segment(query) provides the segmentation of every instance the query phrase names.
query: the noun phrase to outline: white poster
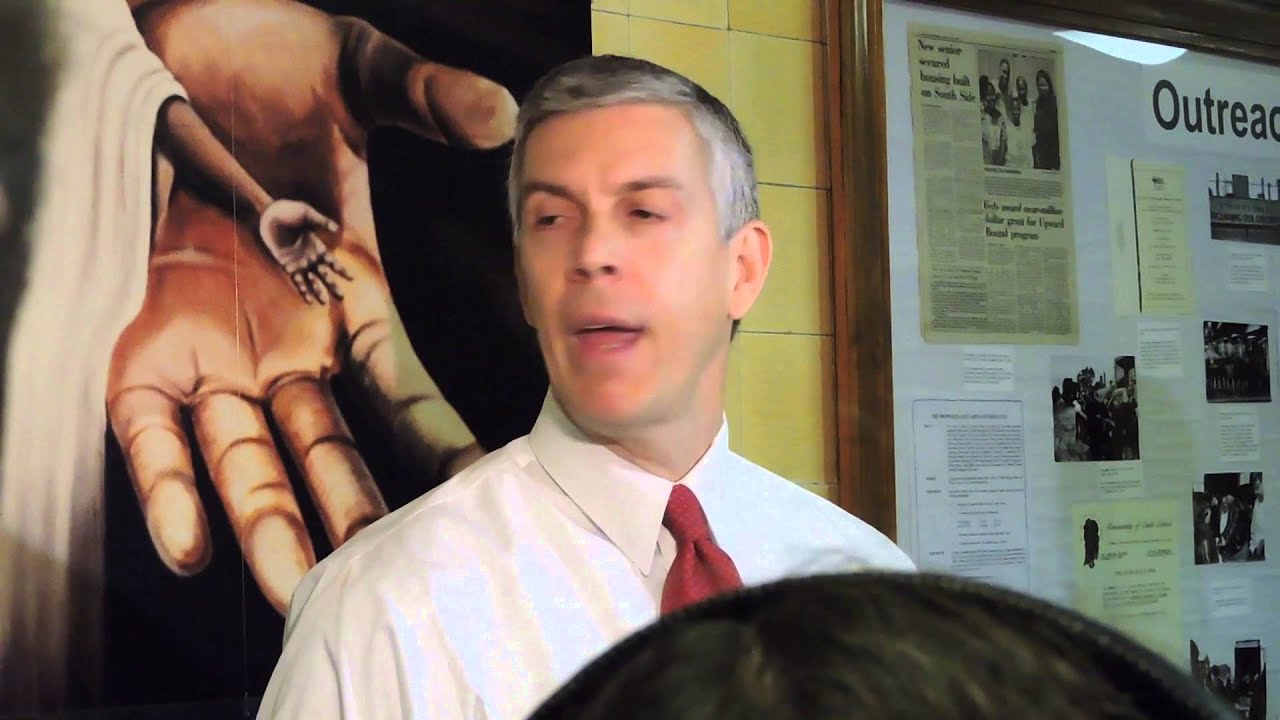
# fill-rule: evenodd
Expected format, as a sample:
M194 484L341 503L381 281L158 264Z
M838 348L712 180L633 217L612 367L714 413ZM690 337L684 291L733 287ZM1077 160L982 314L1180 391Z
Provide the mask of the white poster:
M1243 249L1231 248L1227 265L1227 286L1230 290L1238 292L1270 292L1270 257L1265 249Z
M1207 604L1210 617L1217 618L1248 616L1252 614L1254 609L1253 598L1253 582L1249 579L1225 579L1211 581L1207 586Z
M1260 460L1259 419L1257 408L1249 407L1229 407L1219 410L1219 454L1222 462L1255 462Z
M1015 373L1014 367L1015 355L1012 348L969 348L964 351L963 370L963 388L965 392L1013 392Z
M916 481L917 543L921 567L966 576L1028 592L1026 483L1022 403L1018 401L917 400L913 407Z
M1139 344L1137 364L1144 377L1161 378L1179 378L1184 376L1186 362L1184 350L1182 323L1174 322L1148 321L1138 324Z

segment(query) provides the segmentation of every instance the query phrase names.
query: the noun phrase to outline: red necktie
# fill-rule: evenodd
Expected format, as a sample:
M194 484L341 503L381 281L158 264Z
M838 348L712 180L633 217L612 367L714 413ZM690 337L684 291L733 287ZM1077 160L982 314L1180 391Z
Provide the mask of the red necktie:
M661 612L665 614L716 595L743 587L741 578L731 558L712 540L711 531L700 503L688 486L673 485L663 522L675 539L677 551L663 589Z

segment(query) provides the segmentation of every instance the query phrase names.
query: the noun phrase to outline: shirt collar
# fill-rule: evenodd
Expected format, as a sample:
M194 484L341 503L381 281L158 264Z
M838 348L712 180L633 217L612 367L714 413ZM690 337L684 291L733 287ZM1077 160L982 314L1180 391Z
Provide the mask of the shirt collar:
M530 446L537 460L558 486L646 577L652 569L663 517L672 486L670 481L646 471L586 437L569 419L549 391L529 437ZM680 482L698 491L714 481L729 449L727 421L722 420L721 427L707 452Z

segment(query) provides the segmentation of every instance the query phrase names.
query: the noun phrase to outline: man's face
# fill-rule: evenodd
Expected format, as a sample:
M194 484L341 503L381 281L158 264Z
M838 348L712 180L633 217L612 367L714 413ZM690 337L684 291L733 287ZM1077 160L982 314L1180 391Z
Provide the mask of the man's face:
M1028 87L1025 78L1020 76L1016 81L1015 86L1016 86L1017 94L1021 97L1025 98L1028 94Z
M1010 66L1007 60L1001 60L1000 65L999 86L1001 90L1007 90L1009 82L1010 72Z
M708 151L681 110L654 104L630 104L560 115L539 126L528 138L516 264L526 318L537 332L553 392L577 423L592 431L616 432L677 418L695 410L722 407L731 318L741 318L757 296L768 261L768 234L759 223L750 223L726 242L721 236L716 201L709 180Z

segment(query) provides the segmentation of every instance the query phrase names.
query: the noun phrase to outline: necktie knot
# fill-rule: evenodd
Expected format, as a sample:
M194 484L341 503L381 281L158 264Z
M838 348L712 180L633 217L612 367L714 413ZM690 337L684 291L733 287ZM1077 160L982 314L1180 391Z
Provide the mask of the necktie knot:
M708 522L701 506L693 492L686 486L677 484L672 487L663 523L676 541L676 554L664 586L661 602L662 613L666 613L724 592L729 592L742 586L742 580L732 560L713 540Z
M694 493L687 486L676 484L672 489L662 524L668 529L678 544L710 539L711 531L704 512Z

